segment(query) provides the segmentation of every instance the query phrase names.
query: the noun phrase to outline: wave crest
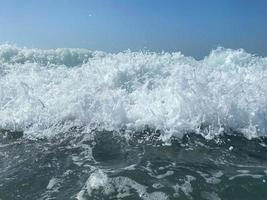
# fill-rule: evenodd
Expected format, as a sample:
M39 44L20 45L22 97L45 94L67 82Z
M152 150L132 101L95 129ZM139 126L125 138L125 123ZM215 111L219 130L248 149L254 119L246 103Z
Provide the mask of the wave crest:
M75 126L85 127L89 129L96 127L111 130L123 128L131 130L141 129L146 126L164 131L163 140L175 135L182 136L184 131L191 131L200 132L207 137L213 137L223 132L224 128L231 128L240 131L249 138L266 135L267 117L267 59L250 54L241 49L237 50L218 48L212 51L210 55L198 61L191 57L186 57L179 53L132 52L130 51L112 54L81 49L67 49L47 50L20 48L8 45L1 45L0 53L0 129L22 130L26 133L42 136L48 134L52 135L67 128Z

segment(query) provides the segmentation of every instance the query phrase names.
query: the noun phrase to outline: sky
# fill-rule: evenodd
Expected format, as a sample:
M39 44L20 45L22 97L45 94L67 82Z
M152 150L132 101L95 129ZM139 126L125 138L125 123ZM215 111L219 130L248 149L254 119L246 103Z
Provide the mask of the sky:
M109 52L117 52L129 49L136 51L144 49L157 52L166 51L170 52L179 51L186 55L201 58L219 46L236 49L242 48L251 53L262 56L267 56L267 0L152 0L33 0L0 0L0 43L10 43L31 48L84 48Z

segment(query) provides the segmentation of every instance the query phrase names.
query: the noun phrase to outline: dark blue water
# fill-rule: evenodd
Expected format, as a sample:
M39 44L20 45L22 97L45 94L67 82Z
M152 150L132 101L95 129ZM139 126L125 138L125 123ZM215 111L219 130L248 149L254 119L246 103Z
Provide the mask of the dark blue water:
M168 145L164 144L157 139L160 134L149 130L135 133L130 139L123 137L124 132L109 132L105 131L88 133L81 133L74 129L70 132L60 135L56 138L40 140L30 140L22 137L22 133L2 131L0 143L0 198L4 200L27 199L111 199L197 199L262 200L267 199L267 140L263 138L249 140L237 133L225 134L213 140L206 140L201 136L193 133L185 135L182 139L172 139Z

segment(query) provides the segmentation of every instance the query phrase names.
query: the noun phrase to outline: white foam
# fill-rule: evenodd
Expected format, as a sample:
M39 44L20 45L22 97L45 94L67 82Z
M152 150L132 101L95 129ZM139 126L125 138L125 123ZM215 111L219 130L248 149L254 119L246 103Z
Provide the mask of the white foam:
M264 177L264 175L256 174L249 174L244 173L236 175L230 177L229 180L231 180L242 177L250 177L255 179L259 179L263 177Z
M86 184L88 194L91 195L92 191L95 190L106 187L106 186L108 183L108 178L106 174L101 170L97 170L97 171L91 174L87 182L87 186Z
M116 199L123 199L123 198L131 195L131 190L135 190L135 191L141 199L146 200L166 200L169 198L168 197L165 193L161 192L156 192L148 193L147 191L147 187L138 183L135 181L127 177L122 177L122 176L110 178L101 170L98 170L91 174L91 175L87 181L87 187L86 185L88 196L92 196L94 191L100 191L103 196L108 196L110 197L116 193ZM79 192L80 196L85 194Z
M179 179L184 182L183 183L179 185L179 184L174 185L173 188L175 192L173 196L175 197L179 197L180 195L180 191L184 193L188 198L192 199L191 193L193 192L193 188L191 184L191 182L196 180L196 178L192 176L188 175L185 175L187 176L183 179Z
M219 171L211 175L205 173L200 171L197 171L197 173L198 173L205 179L206 183L213 184L219 184L221 181L220 177L224 175L223 174L221 171Z
M57 183L58 185L59 180L58 182L58 179L57 179L53 177L54 178L51 178L46 188L46 189L51 190Z
M206 130L201 132L206 138L211 138L221 133L226 126L241 131L249 138L265 135L267 123L267 59L252 55L242 50L234 50L219 48L213 51L205 59L198 61L190 57L186 57L179 53L127 52L112 54L76 49L68 49L46 50L20 48L8 45L1 45L0 52L0 129L23 130L27 135L38 136L47 136L67 130L73 126L85 127L89 130L96 127L103 129L115 130L125 127L130 130L142 129L145 125L165 131L161 138L165 140L174 135L181 137L184 131L192 130L199 132L200 124L206 124Z

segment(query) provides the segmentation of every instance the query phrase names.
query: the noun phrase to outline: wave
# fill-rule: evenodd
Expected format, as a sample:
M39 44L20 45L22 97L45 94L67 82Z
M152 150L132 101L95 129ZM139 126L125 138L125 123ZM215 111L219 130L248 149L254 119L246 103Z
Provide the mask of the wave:
M22 131L27 135L39 137L52 136L60 132L66 131L72 127L82 127L84 132L95 129L136 131L148 127L162 131L161 139L166 140L172 136L181 137L188 131L199 133L208 138L212 138L223 133L229 129L237 130L249 138L266 136L267 120L267 58L250 54L241 49L235 50L219 47L202 60L196 60L191 57L187 57L178 52L170 53L166 52L160 53L146 51L135 52L127 51L114 54L110 53L91 51L84 49L60 49L48 50L21 48L11 45L0 45L0 129Z

